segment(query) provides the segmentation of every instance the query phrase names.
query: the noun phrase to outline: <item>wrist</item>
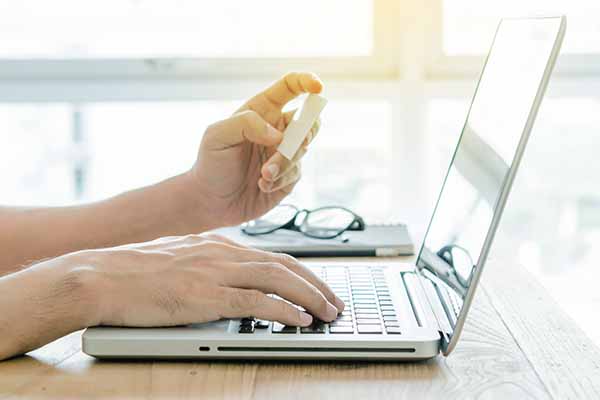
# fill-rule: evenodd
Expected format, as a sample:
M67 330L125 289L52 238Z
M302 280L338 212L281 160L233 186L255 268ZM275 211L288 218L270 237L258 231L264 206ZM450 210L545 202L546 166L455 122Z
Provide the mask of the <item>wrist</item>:
M53 290L61 299L57 299L70 307L71 322L73 330L83 329L92 326L99 325L103 317L105 306L105 294L102 276L94 266L95 259L93 251L81 251L56 258L47 262L56 264L54 267L58 275L53 281Z
M35 349L69 333L97 324L100 320L99 305L100 305L94 276L85 270L85 264L74 262L72 256L68 255L38 263L17 273L5 276L0 279L0 290L4 299L0 304L0 334L3 339L0 345L0 360Z
M195 170L193 169L163 182L165 185L165 190L172 198L174 214L173 220L178 222L178 234L200 233L220 227L219 218L215 216L215 212L214 208L215 200L207 199L207 191L201 187L198 181Z

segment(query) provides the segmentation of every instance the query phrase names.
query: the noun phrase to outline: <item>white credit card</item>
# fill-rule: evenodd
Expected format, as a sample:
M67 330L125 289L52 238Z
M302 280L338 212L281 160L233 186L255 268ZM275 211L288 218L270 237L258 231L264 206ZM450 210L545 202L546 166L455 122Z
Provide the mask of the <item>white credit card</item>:
M293 119L288 125L283 134L283 140L280 144L277 150L286 158L292 160L305 139L327 103L327 99L316 94L309 94L302 105L301 109L296 112Z

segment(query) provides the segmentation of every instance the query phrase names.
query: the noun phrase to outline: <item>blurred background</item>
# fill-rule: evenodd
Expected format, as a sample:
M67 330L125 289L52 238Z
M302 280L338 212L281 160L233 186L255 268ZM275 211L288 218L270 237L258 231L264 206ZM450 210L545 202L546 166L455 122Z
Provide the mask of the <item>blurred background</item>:
M600 323L597 318L600 247L600 134L600 2L589 0L502 0L309 0L299 1L277 0L204 2L189 0L56 0L52 1L8 0L0 2L0 155L1 203L16 205L64 205L93 201L160 180L190 168L206 125L230 115L242 102L288 70L313 70L323 78L330 103L324 113L321 132L305 160L303 179L289 201L304 207L335 204L348 206L371 221L392 220L407 222L416 242L421 239L449 159L458 138L481 67L500 16L561 13L569 17L564 48L540 112L491 257L509 257L534 273L561 305L599 345Z

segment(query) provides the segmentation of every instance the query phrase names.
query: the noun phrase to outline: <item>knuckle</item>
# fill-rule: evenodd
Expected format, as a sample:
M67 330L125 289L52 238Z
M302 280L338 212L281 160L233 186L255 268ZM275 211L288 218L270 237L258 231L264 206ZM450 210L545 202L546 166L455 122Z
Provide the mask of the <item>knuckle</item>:
M223 242L227 241L227 238L224 236L219 234L213 233L206 233L201 235L201 237L205 239L214 241Z
M281 264L288 265L297 265L298 261L293 257L287 254L282 253L278 253L277 255L276 253L276 258Z
M278 304L277 309L278 315L280 319L290 320L291 319L295 319L297 311L298 312L299 312L298 308L289 305L285 302L283 301L279 301Z
M256 290L237 290L228 295L228 302L229 306L232 310L239 311L250 310L260 306L262 302L263 295L260 291Z
M222 122L223 121L219 121L214 123L207 126L205 130L205 137L213 137L218 135L220 130L219 127Z
M299 92L296 81L297 81L298 77L298 73L296 72L287 72L282 79L284 83L290 92L294 94L298 94Z
M220 249L225 246L221 243L216 241L208 240L207 240L200 243L198 243L199 248L204 250L207 251L215 251Z
M258 264L257 268L259 277L258 278L264 281L268 282L281 277L285 272L285 268L280 264L272 262Z
M251 125L256 123L260 118L258 114L253 110L247 110L241 113L241 118L246 124Z
M287 81L291 81L296 80L299 74L297 71L289 71L284 74L283 79Z
M296 321L298 321L298 322L302 320L302 312L299 308L295 307L293 307L295 311L294 314Z
M200 239L201 238L197 235L193 234L187 234L189 235L182 236L181 239L183 242L188 243L195 243L199 241Z
M328 310L328 301L323 296L319 295L317 297L316 304L318 311L323 313L326 314Z

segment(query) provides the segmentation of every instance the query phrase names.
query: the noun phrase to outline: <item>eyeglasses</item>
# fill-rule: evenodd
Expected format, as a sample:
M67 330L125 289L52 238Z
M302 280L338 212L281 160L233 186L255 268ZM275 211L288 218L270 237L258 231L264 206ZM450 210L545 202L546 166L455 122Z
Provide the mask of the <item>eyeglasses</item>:
M298 232L309 237L319 239L332 239L337 237L347 231L361 231L365 229L365 224L362 218L350 210L343 207L335 206L328 206L310 210L304 209L300 209L292 205L287 204L278 206L260 218L249 222L242 225L241 229L243 233L253 236L268 234L276 231L280 229L284 229Z

